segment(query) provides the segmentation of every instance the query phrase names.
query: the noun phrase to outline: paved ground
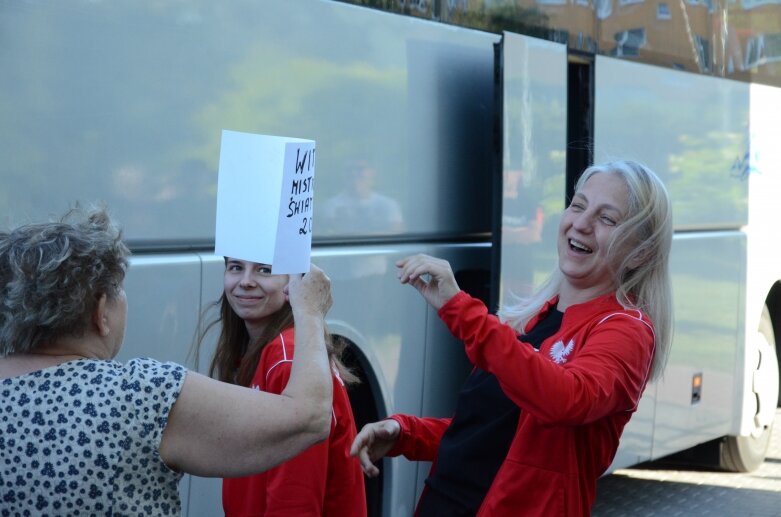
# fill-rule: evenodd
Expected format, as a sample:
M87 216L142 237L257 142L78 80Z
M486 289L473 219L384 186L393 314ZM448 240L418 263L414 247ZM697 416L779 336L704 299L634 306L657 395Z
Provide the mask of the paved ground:
M707 471L686 470L640 469L636 468L619 470L599 481L597 501L593 509L593 517L631 516L698 517L703 516L726 517L781 517L781 408L776 413L773 434L766 460L762 466L754 472L742 474Z

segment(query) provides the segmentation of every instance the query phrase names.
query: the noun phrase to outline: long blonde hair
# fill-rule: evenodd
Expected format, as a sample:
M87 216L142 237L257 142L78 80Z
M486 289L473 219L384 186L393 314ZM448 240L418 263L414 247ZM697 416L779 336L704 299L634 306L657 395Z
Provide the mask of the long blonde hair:
M654 326L655 350L651 379L659 378L664 370L671 345L673 324L672 291L669 270L669 254L671 249L673 232L671 203L666 188L655 173L643 165L634 161L623 160L594 165L586 169L577 182L575 191L579 191L590 177L599 173L615 174L626 183L628 194L628 217L619 224L611 239L607 255L616 279L616 298L623 307L640 309L650 318ZM547 301L559 294L563 277L557 266L545 282L531 296L524 298L515 298L498 311L499 318L522 332L525 326Z

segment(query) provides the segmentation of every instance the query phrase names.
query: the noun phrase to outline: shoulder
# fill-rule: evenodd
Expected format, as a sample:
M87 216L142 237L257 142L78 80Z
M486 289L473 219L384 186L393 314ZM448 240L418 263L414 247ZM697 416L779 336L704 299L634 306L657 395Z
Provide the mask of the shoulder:
M162 362L149 358L135 358L120 366L120 371L114 371L122 377L122 383L121 387L123 391L130 391L150 393L157 390L176 393L180 391L185 379L187 370L184 366L171 362Z
M628 335L639 336L654 342L654 329L653 324L646 314L638 309L622 307L613 294L600 297L588 302L571 307L565 311L564 320L562 324L563 329L574 330L579 333L585 332L588 336L596 333L615 332Z
M637 309L620 309L622 310L613 311L606 314L599 318L596 322L596 326L611 324L622 325L631 325L646 329L652 333L654 332L652 323L645 313Z
M261 355L261 362L268 364L272 362L283 361L292 361L295 347L295 332L293 326L284 330L266 345L263 349Z
M283 375L286 379L292 365L294 350L295 333L293 327L289 327L281 333L264 347L262 351L258 370L256 373L255 382L262 386L269 381L271 375ZM262 382L257 375L262 375L264 380Z
M187 371L185 367L179 364L172 362L163 362L150 358L135 358L128 361L123 368L127 375L131 375L143 378L162 375L174 378L184 377Z

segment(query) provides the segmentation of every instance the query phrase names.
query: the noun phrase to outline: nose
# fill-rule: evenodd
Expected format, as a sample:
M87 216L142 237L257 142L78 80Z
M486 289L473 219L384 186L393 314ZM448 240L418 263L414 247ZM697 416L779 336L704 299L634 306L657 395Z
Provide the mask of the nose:
M257 286L257 282L255 280L253 272L251 268L246 268L243 273L240 279L240 285L244 288L248 288Z
M592 226L592 216L586 210L577 214L574 218L572 224L575 229L583 233L587 233L591 230Z

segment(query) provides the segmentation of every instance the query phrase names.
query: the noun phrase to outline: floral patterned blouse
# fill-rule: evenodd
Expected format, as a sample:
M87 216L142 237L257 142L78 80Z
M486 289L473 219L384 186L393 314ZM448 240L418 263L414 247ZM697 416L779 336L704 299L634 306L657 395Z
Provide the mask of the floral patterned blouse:
M159 457L159 446L169 412L177 398L186 375L186 369L180 365L143 358L131 360L125 364L114 361L77 360L0 381L0 516L93 515L178 515L180 511L178 484L182 474L169 469Z

